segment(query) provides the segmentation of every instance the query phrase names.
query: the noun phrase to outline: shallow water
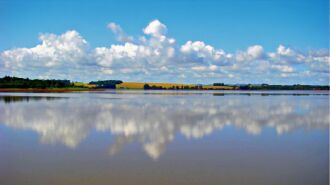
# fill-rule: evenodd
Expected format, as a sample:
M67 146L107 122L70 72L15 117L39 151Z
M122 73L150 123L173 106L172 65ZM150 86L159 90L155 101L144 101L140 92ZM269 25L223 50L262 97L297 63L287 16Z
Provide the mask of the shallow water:
M280 185L329 184L329 96L328 92L286 91L243 92L235 91L104 91L102 92L80 93L0 93L0 185L17 184L21 185L66 184L133 184L150 185L155 184L213 185L225 184Z

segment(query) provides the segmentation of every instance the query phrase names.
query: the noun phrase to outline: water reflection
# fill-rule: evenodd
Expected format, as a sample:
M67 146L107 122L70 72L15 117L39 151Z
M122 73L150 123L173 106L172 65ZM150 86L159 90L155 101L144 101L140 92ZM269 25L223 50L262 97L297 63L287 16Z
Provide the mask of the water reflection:
M55 100L63 97L42 96L0 96L0 102L2 102L2 101L6 103L12 103L24 101L29 102L27 101L31 101L44 100L45 99L49 101L51 100Z
M50 144L61 143L71 148L77 147L88 135L92 130L111 133L115 140L109 149L109 154L116 154L127 144L133 142L140 143L147 155L156 160L164 153L167 145L175 139L176 134L180 133L188 139L198 139L229 126L244 129L248 134L257 135L261 133L264 128L274 129L279 136L297 129L328 129L329 121L329 113L328 97L319 97L313 98L302 96L285 96L267 97L255 96L247 98L243 96L229 96L224 97L218 96L166 96L134 95L127 98L119 99L109 99L93 97L60 99L53 101L38 101L20 102L12 104L0 104L0 123L12 128L36 131L40 137L40 142Z

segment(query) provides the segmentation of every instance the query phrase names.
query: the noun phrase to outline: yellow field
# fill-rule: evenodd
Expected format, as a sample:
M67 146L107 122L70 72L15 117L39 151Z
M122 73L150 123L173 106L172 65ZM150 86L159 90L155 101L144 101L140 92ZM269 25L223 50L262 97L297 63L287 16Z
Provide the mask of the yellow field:
M124 82L120 84L115 85L117 89L143 89L145 84L147 84L150 86L154 86L161 87L165 89L177 88L178 87L180 89L187 86L191 88L193 87L197 87L197 85L195 84L185 84L169 83L165 83L147 82ZM214 86L210 85L208 86L202 86L202 89L222 90L232 90L236 88L229 86Z
M75 87L81 87L90 88L94 88L97 86L93 84L89 84L80 82L75 82L73 83Z
M145 82L124 82L120 84L118 84L117 83L116 88L121 89L143 89L145 84L148 84L150 86L154 86L161 87L167 89L175 87L177 87L181 88L185 86L193 87L197 87L196 86L195 84L186 84L168 83L163 83Z
M207 86L203 85L203 89L218 90L234 90L235 88L236 87L228 86L219 86L205 85Z

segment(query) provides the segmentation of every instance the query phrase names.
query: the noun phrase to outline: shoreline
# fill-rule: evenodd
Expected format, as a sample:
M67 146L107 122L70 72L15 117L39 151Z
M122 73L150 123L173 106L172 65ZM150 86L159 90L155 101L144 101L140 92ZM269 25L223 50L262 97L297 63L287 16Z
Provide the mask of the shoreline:
M38 88L0 88L0 93L5 92L29 93L58 93L79 92L87 92L100 91L111 90L126 91L132 90L151 91L168 91L172 89L122 89L118 88L116 89L96 88L44 88L46 89ZM250 90L234 89L228 90L230 89L195 89L191 90L183 89L178 89L173 91L223 91L251 91L261 91L259 92L266 91L306 91L323 92L327 92L330 90L289 90L291 89L285 90L286 89L278 90L267 89L263 90Z

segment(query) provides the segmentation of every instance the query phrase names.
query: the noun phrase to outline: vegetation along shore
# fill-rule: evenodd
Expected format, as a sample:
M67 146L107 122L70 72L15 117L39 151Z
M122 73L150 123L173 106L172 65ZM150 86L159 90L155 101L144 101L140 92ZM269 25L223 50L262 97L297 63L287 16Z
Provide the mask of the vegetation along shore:
M48 80L40 79L32 79L6 76L0 79L0 92L61 92L84 91L92 91L106 89L134 89L157 90L329 90L329 85L302 85L298 84L290 85L281 85L259 84L226 84L222 83L204 84L191 84L169 83L143 82L124 82L120 80L110 80L92 81L88 83L78 82L72 82L69 80L56 80L52 79Z

